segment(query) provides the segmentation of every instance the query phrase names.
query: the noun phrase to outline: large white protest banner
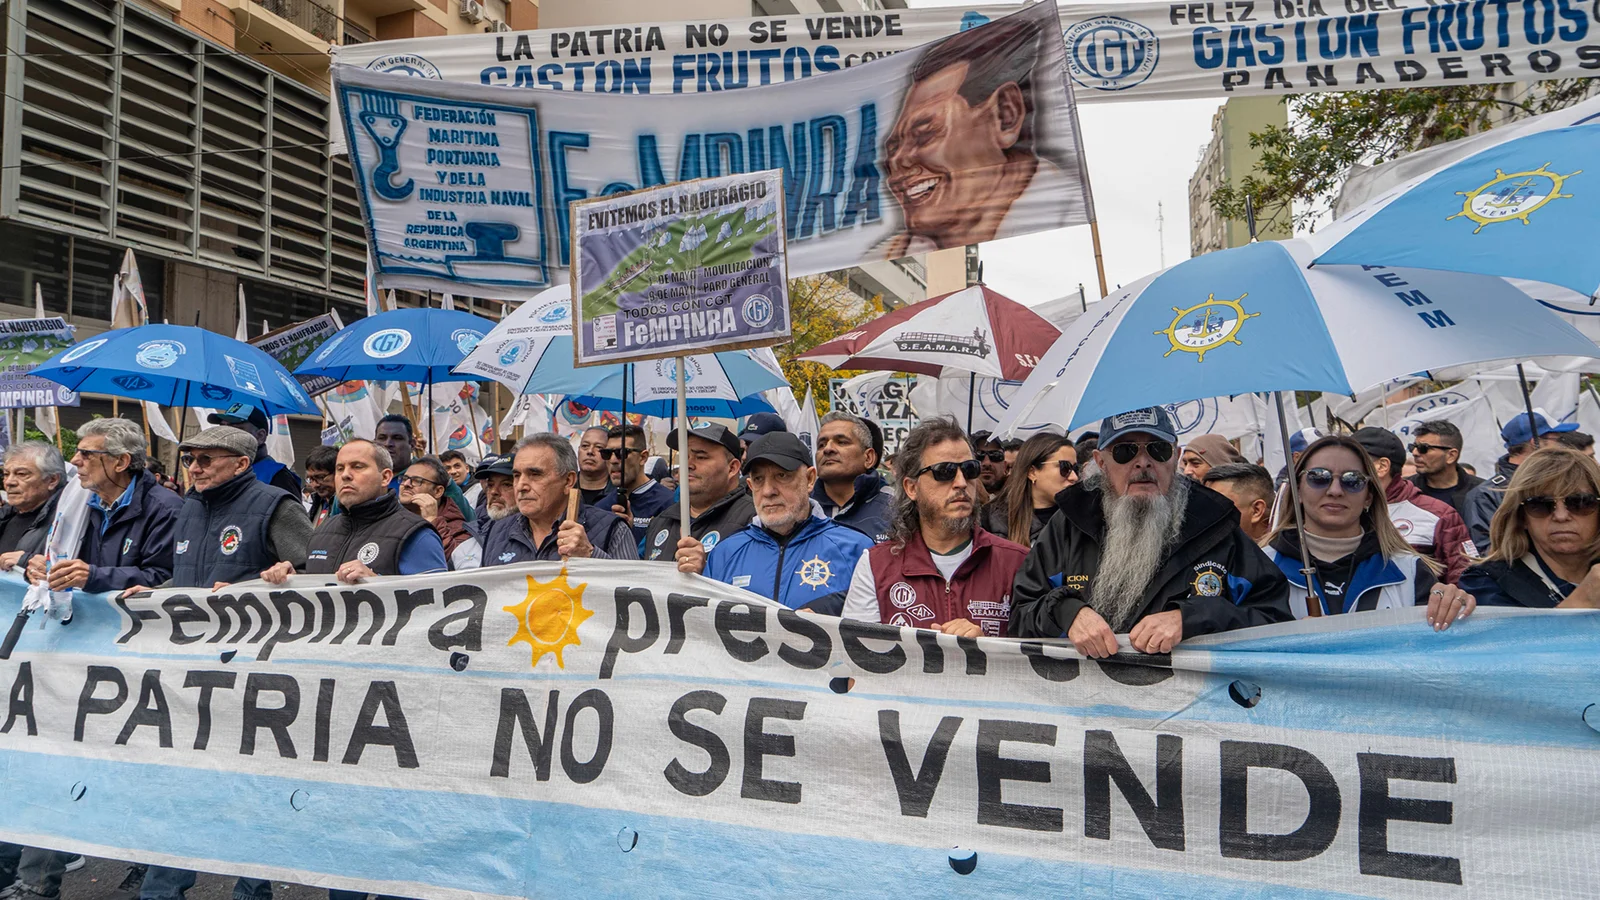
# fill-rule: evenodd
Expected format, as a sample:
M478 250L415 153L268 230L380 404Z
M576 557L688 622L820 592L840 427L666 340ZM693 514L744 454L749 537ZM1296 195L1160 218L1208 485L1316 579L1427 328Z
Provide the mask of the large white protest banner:
M1415 0L1211 0L1207 2L1145 2L1076 3L1061 7L1059 25L1067 45L1069 70L1079 102L1273 96L1315 91L1426 87L1593 76L1600 69L1600 42L1593 36L1600 14L1593 0L1462 0L1456 3ZM720 92L838 72L949 36L1022 7L1014 5L967 6L558 29L378 42L334 47L336 64L431 78L501 86L610 93Z
M1065 55L1052 4L1042 3L924 49L897 55L824 81L796 80L729 94L640 95L562 91L520 91L399 75L352 66L335 67L334 82L379 284L516 300L566 278L572 234L567 209L575 201L698 178L782 169L790 274L807 274L1088 222L1092 212Z
M574 561L565 572L556 563L340 585L300 576L284 587L242 583L218 592L172 589L119 600L79 594L71 623L30 630L0 672L0 839L123 859L422 898L862 896L1184 898L1593 898L1596 818L1600 616L1588 612L1486 610L1437 634L1416 610L1352 614L1186 641L1172 656L1083 661L1064 643L970 638L804 615L661 564ZM13 614L22 585L0 581L0 619Z

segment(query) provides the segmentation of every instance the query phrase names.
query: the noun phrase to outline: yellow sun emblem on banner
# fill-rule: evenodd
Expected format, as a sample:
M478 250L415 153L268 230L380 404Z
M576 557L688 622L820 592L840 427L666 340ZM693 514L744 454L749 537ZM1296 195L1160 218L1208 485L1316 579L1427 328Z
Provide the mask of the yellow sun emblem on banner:
M559 667L564 668L562 653L567 646L579 646L578 627L594 613L582 605L582 596L585 585L571 586L564 573L547 583L542 583L527 575L527 594L522 602L502 608L518 618L518 627L507 645L526 642L532 649L531 667L536 667L544 655L553 653Z
M1171 308L1176 315L1168 327L1152 334L1168 336L1171 346L1163 358L1175 352L1183 351L1197 354L1197 361L1202 362L1207 352L1225 343L1242 344L1237 336L1245 321L1261 314L1245 312L1241 303L1249 293L1245 293L1235 300L1217 300L1213 294L1209 294L1207 300L1187 308Z
M1489 224L1520 219L1525 225L1530 224L1529 215L1556 199L1570 199L1574 195L1561 193L1565 180L1579 174L1582 170L1563 175L1548 171L1549 162L1534 170L1507 174L1497 168L1495 178L1471 192L1455 192L1464 198L1462 211L1446 218L1446 221L1464 217L1478 224L1473 233L1477 234Z

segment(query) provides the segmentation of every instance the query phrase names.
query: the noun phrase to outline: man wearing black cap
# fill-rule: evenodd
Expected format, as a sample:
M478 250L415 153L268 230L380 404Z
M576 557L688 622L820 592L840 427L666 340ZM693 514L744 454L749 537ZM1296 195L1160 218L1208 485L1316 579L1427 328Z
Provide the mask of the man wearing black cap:
M1241 529L1233 502L1177 473L1176 430L1168 410L1155 406L1103 419L1094 460L1097 471L1057 496L1059 511L1034 542L1013 589L1009 635L1015 637L1067 637L1084 656L1107 657L1119 651L1117 635L1126 633L1133 648L1146 654L1168 653L1183 638L1292 619L1285 576Z
M1432 558L1444 568L1439 580L1455 585L1477 553L1465 524L1454 508L1446 502L1424 495L1411 481L1399 476L1407 457L1405 446L1395 434L1381 427L1365 427L1350 435L1372 457L1378 485L1385 493L1389 517L1398 532L1421 555Z
M756 512L748 490L740 481L740 459L743 449L738 438L723 425L711 423L689 431L687 462L691 522L689 538L681 539L680 504L672 503L652 519L646 536L644 559L672 559L683 540L699 542L708 553L723 539L747 526ZM667 438L669 449L678 450L678 433L675 429Z
M302 489L300 480L290 468L269 456L266 450L266 441L271 432L270 422L263 411L247 403L236 403L226 409L210 414L207 419L210 424L232 426L251 434L257 439L257 447L252 462L252 469L260 481L281 488L297 498L301 496Z
M877 542L888 538L895 490L878 473L880 447L865 419L835 410L822 420L817 439L817 459L818 481L812 495L825 515L837 522L858 529Z
M507 518L518 510L513 489L514 471L511 455L486 457L475 469L474 478L483 488L476 510L476 518L469 526L481 543L485 543L488 531L494 524Z
M848 588L857 562L873 541L860 532L822 516L810 496L816 479L811 454L798 437L783 430L759 436L747 449L743 470L757 512L754 522L716 545L709 555L698 541L680 541L676 555L679 571L694 572L765 596L793 609Z
M774 413L757 413L748 417L744 426L739 433L740 439L746 451L757 438L772 432L787 432L787 426L782 417Z

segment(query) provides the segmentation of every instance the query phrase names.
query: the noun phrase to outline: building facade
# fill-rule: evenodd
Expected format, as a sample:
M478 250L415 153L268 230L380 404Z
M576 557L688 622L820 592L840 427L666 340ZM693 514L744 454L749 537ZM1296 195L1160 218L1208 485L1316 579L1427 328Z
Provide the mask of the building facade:
M1212 194L1223 184L1235 185L1254 170L1260 158L1260 151L1250 146L1250 134L1274 126L1287 127L1287 107L1280 98L1242 98L1227 100L1214 116L1212 138L1202 151L1195 171L1189 182L1191 256L1249 243L1249 224L1243 219L1226 219L1218 216L1212 207ZM1292 222L1258 222L1258 237L1263 240L1281 240L1292 236Z

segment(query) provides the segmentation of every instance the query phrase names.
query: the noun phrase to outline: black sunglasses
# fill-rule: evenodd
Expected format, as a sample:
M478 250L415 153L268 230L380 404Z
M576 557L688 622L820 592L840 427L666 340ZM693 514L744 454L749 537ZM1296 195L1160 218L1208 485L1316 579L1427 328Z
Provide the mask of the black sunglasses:
M1131 463L1139 454L1141 450L1145 451L1154 462L1163 463L1171 460L1175 449L1173 443L1163 440L1153 440L1145 443L1128 442L1115 444L1110 449L1110 455L1117 464L1124 465Z
M1435 450L1445 451L1453 448L1442 445L1424 443L1419 441L1409 445L1408 450L1413 454L1420 454L1424 455Z
M998 463L1004 461L1005 457L1005 451L1001 450L994 450L990 451L977 451L976 458L981 461L986 460L992 463Z
M1303 475L1306 486L1320 491L1329 489L1336 477L1331 470L1321 467L1306 470ZM1360 493L1367 489L1369 482L1368 476L1356 471L1346 471L1337 476L1340 486L1345 493L1352 494Z
M1056 465L1058 466L1061 477L1066 478L1078 471L1078 467L1075 462L1067 460L1056 460ZM1036 468L1042 468L1050 464L1048 460L1042 460L1034 464Z
M1522 507L1530 517L1544 519L1554 515L1558 504L1562 505L1572 516L1584 516L1593 515L1600 506L1600 498L1591 493L1576 493L1560 498L1545 496L1534 496L1526 498L1522 501Z
M608 460L614 458L625 458L625 454L632 454L637 455L642 454L643 450L632 448L604 448L599 451L603 459Z
M977 479L980 473L980 464L975 460L968 460L959 463L946 461L926 466L914 473L912 477L916 478L926 473L931 474L936 481L944 483L952 482L958 472L969 482Z

